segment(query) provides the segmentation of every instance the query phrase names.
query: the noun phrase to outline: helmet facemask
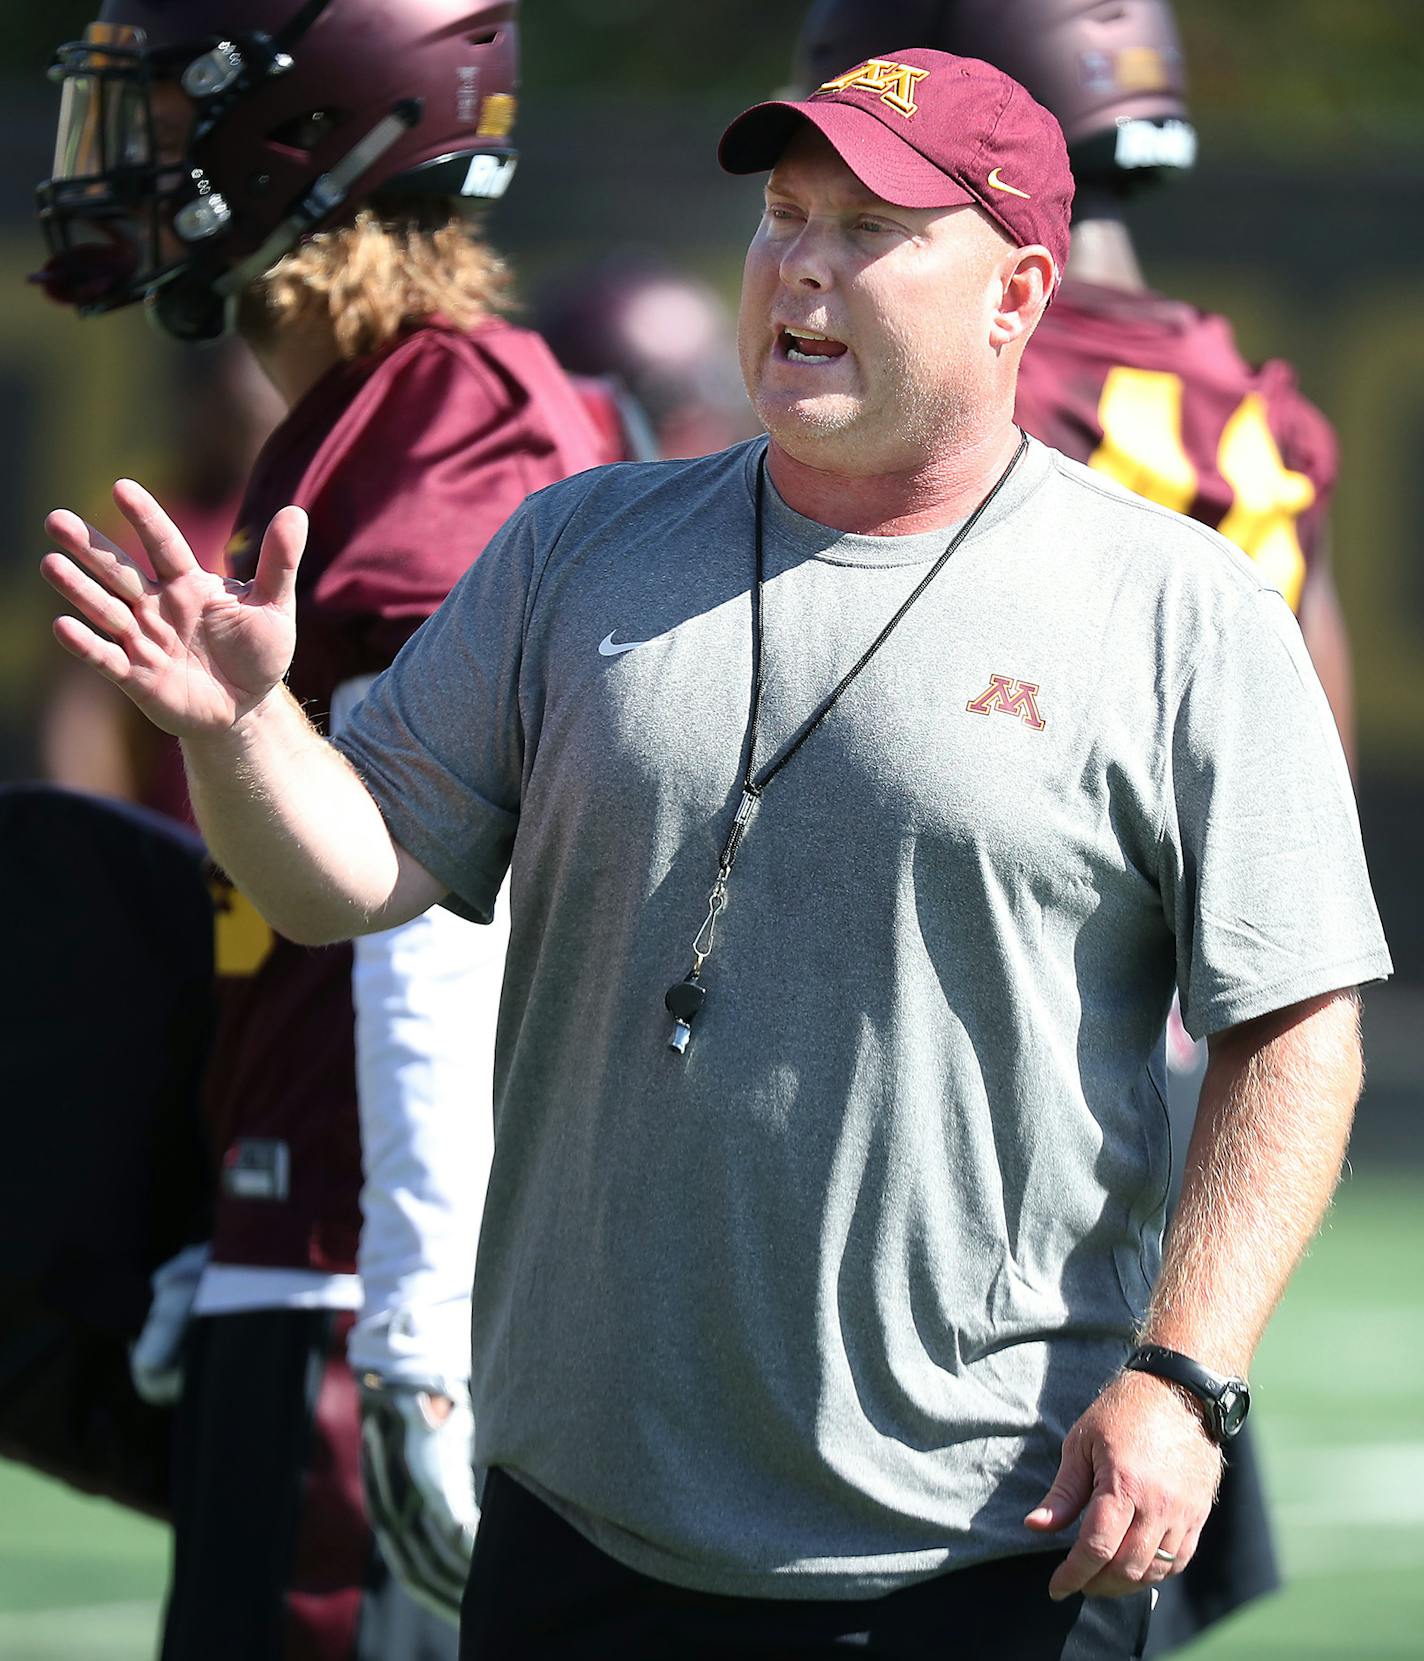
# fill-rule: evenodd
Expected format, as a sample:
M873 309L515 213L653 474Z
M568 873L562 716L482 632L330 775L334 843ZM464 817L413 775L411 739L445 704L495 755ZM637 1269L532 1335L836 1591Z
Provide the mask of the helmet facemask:
M119 24L91 23L82 41L62 45L49 74L61 87L61 103L52 173L37 189L38 214L52 259L36 278L53 298L76 306L82 314L102 312L129 303L176 273L189 254L172 226L177 211L199 197L203 182L185 159L192 125L192 105L179 91L176 75L165 76L148 52L142 30Z

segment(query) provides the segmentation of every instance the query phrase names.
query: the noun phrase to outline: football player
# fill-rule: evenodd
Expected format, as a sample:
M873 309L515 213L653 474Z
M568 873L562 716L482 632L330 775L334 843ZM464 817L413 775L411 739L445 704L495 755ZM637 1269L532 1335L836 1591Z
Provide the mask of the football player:
M1192 515L1232 539L1265 570L1295 611L1349 756L1354 756L1349 641L1330 573L1326 515L1336 473L1336 444L1328 420L1299 392L1292 368L1280 359L1255 367L1241 357L1229 321L1148 288L1129 230L1134 197L1144 186L1190 169L1197 149L1185 99L1184 57L1168 0L816 0L802 26L793 73L801 88L813 88L875 56L919 44L987 60L1012 76L1053 112L1064 129L1077 188L1067 272L1021 361L1016 413L1026 431L1149 498ZM1159 1655L1190 1641L1209 1624L1280 1583L1251 1437L1234 1443L1218 1502L1190 1568L1161 1587L1146 1654ZM1173 1009L1167 1035L1175 1119L1189 1129L1203 1062Z
M306 510L311 538L298 598L302 643L289 676L295 692L332 731L528 491L615 456L541 339L501 318L506 270L481 234L477 210L505 191L515 168L516 0L108 0L82 39L61 47L52 73L63 89L53 176L39 188L39 213L53 254L42 278L52 296L91 315L141 301L162 330L191 343L237 332L288 405L251 475L226 556L233 580L251 578L263 526L288 502ZM490 1048L503 954L493 933L438 914L350 947L311 952L273 936L242 897L219 879L217 947L222 1003L205 1098L221 1174L213 1242L169 1266L134 1361L145 1390L158 1398L179 1388L174 1564L163 1649L165 1661L454 1656L455 1618L477 1515L471 1457L469 1296L490 1134ZM398 1596L371 1545L373 1523L387 1564L426 1608Z

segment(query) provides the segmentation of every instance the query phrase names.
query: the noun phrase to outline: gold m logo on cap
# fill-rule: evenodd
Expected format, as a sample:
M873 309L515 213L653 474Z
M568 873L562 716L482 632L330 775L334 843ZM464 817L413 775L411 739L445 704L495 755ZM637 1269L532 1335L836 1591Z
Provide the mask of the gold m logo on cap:
M930 71L887 60L870 59L850 71L823 84L818 89L819 93L855 90L866 90L880 94L880 101L907 118L912 117L918 108L913 96L916 83L927 77Z

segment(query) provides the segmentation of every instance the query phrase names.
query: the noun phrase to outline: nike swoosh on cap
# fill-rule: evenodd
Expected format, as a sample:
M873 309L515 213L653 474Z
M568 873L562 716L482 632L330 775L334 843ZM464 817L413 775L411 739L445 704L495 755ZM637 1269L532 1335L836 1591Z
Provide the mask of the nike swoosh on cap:
M601 656L616 656L652 642L646 641L636 641L624 643L614 643L614 630L610 632L600 643L598 649Z
M988 176L988 183L991 188L1014 195L1026 200L1032 200L1031 195L1003 181L999 176L1001 171L1000 167L995 167Z

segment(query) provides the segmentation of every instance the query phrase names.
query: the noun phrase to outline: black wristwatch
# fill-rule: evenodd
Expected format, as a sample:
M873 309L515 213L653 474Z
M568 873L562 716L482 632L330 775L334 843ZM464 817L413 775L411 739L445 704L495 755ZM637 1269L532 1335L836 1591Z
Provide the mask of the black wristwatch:
M1250 1408L1250 1389L1245 1379L1217 1375L1186 1355L1160 1345L1146 1344L1135 1348L1124 1364L1125 1370L1141 1371L1166 1379L1185 1388L1202 1403L1208 1432L1218 1445L1231 1440L1241 1431Z

